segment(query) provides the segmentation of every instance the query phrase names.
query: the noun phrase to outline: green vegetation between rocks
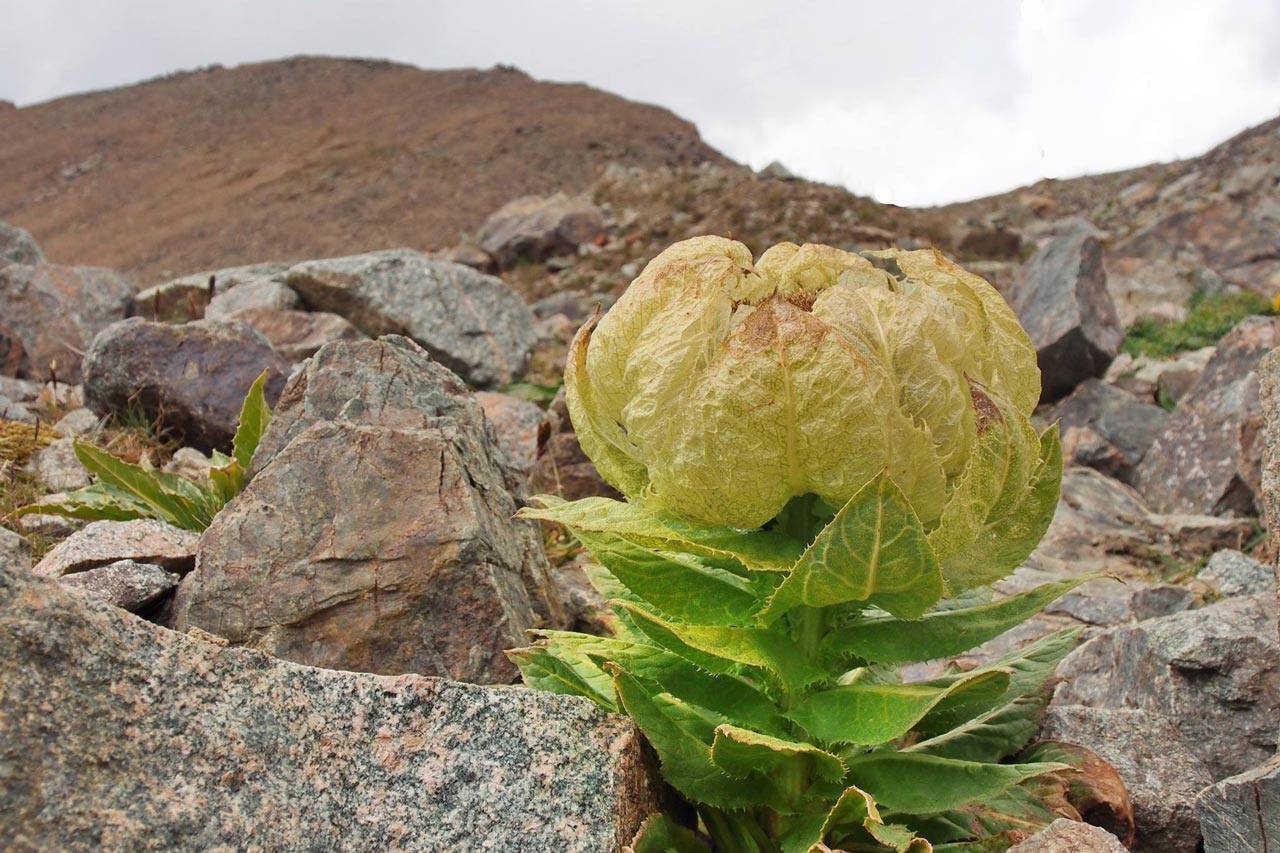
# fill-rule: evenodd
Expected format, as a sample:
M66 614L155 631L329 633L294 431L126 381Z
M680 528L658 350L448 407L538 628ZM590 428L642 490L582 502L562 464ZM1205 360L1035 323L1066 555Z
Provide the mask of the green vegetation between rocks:
M1230 294L1206 295L1197 291L1187 302L1188 313L1184 321L1166 322L1144 319L1128 327L1122 350L1133 356L1163 357L1214 345L1243 319L1253 315L1276 315L1276 305L1252 291Z

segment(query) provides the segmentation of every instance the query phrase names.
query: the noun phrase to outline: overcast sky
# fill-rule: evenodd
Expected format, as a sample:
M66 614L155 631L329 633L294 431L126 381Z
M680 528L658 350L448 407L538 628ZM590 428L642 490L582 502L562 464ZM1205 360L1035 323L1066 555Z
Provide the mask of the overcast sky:
M582 81L630 98L662 105L695 122L710 145L757 168L777 159L797 173L899 204L940 203L999 192L1045 177L1065 177L1196 155L1250 125L1280 114L1280 2L1269 0L859 0L773 4L751 0L620 1L600 0L347 0L7 0L0 15L0 97L25 105L66 94L126 84L180 69L316 54L385 58L431 68L512 64L543 80Z

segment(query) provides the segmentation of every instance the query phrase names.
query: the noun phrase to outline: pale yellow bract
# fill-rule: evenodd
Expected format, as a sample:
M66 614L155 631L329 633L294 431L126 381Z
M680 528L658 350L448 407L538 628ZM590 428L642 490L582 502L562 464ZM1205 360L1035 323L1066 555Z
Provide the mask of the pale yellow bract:
M779 244L754 263L747 246L724 238L700 237L674 244L651 262L604 318L581 329L574 342L566 372L568 404L580 441L605 478L635 502L701 524L753 529L776 517L791 498L813 492L836 509L883 470L903 492L925 527L944 541L986 522L992 509L1030 478L1040 445L1028 419L1041 394L1035 351L1012 311L991 285L932 250L852 254L828 246Z

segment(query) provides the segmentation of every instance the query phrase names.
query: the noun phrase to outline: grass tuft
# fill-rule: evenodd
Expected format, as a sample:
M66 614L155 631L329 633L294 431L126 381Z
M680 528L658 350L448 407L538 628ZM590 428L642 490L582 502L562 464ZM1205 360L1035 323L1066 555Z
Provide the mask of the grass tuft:
M1274 316L1277 312L1276 304L1257 294L1248 292L1207 296L1197 291L1187 302L1188 314L1181 322L1162 322L1151 320L1142 320L1127 328L1123 350L1133 356L1165 357L1214 345L1244 318L1255 315Z

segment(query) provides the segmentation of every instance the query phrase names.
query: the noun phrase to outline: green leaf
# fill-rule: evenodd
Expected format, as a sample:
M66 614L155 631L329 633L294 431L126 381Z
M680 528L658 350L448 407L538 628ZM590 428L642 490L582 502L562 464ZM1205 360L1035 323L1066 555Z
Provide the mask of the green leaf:
M779 843L782 853L808 853L824 839L828 833L841 826L862 828L865 821L881 821L875 802L869 794L855 787L846 787L828 813L794 819L789 829L780 836Z
M897 752L873 752L848 759L849 779L859 788L876 792L876 801L882 809L913 814L924 814L958 809L972 802L994 798L1009 788L1040 775L1065 769L1067 765L1051 763L1013 765L991 764L946 759L921 753Z
M207 493L183 478L128 463L90 445L78 441L73 444L76 456L88 471L104 483L128 493L147 505L153 512L153 516L181 528L200 531L206 528L212 517Z
M761 595L772 591L772 584L766 584L757 592L751 580L707 564L696 557L684 554L659 553L618 538L578 530L574 533L590 551L593 557L636 596L658 610L680 621L702 624L739 624L750 621L760 605ZM757 574L758 579L767 581L777 575Z
M782 634L760 628L683 625L667 621L629 602L610 602L627 611L637 626L662 646L677 652L692 650L694 654L687 658L714 671L731 671L725 664L731 662L758 668L770 674L790 692L796 692L808 685L825 678L824 674L808 660L798 645Z
M893 664L931 660L961 653L982 644L1024 621L1073 588L1101 575L1090 574L1045 584L1032 590L980 606L932 613L913 621L873 617L864 618L828 635L820 647L824 657L834 662L855 658L876 663Z
M579 535L584 532L610 535L651 550L684 553L702 557L736 561L754 571L785 572L794 564L804 549L804 543L773 532L736 530L731 528L701 526L653 513L637 504L617 501L602 497L588 497L569 503L556 496L540 495L532 499L541 506L521 509L517 517L561 523Z
M613 679L601 670L598 665L584 655L566 654L564 648L537 643L532 647L510 650L506 654L518 668L526 685L552 693L582 696L592 700L607 711L616 712L617 706L613 692Z
M667 815L657 814L649 817L641 826L631 847L625 849L633 853L711 853L711 848L693 831L678 824Z
M800 778L821 779L831 782L838 782L845 774L845 767L838 757L811 744L773 737L728 724L717 727L712 746L712 761L731 776L742 780L757 772L780 778L792 773Z
M14 517L33 514L54 514L78 519L124 521L153 517L150 507L135 497L117 488L101 483L96 483L63 495L60 499L29 504L15 510L10 515Z
M271 420L271 410L265 400L265 383L270 372L269 368L261 373L251 386L244 400L236 432L233 441L233 456L243 472L247 472L251 466L253 456Z
M884 473L854 495L805 551L760 616L771 621L799 604L821 607L866 600L903 619L918 619L943 593L942 576L919 520L902 493Z
M913 727L913 731L925 736L947 732L987 712L1007 699L1011 681L1010 672L989 667L985 667L970 673L961 680L940 682L939 685L952 684L943 699L936 705Z
M814 738L824 743L872 746L891 742L903 736L920 722L930 711L949 698L975 688L985 688L986 682L1000 673L979 673L948 685L855 683L811 694L786 715ZM1007 687L1008 680L1006 675L1001 688Z

